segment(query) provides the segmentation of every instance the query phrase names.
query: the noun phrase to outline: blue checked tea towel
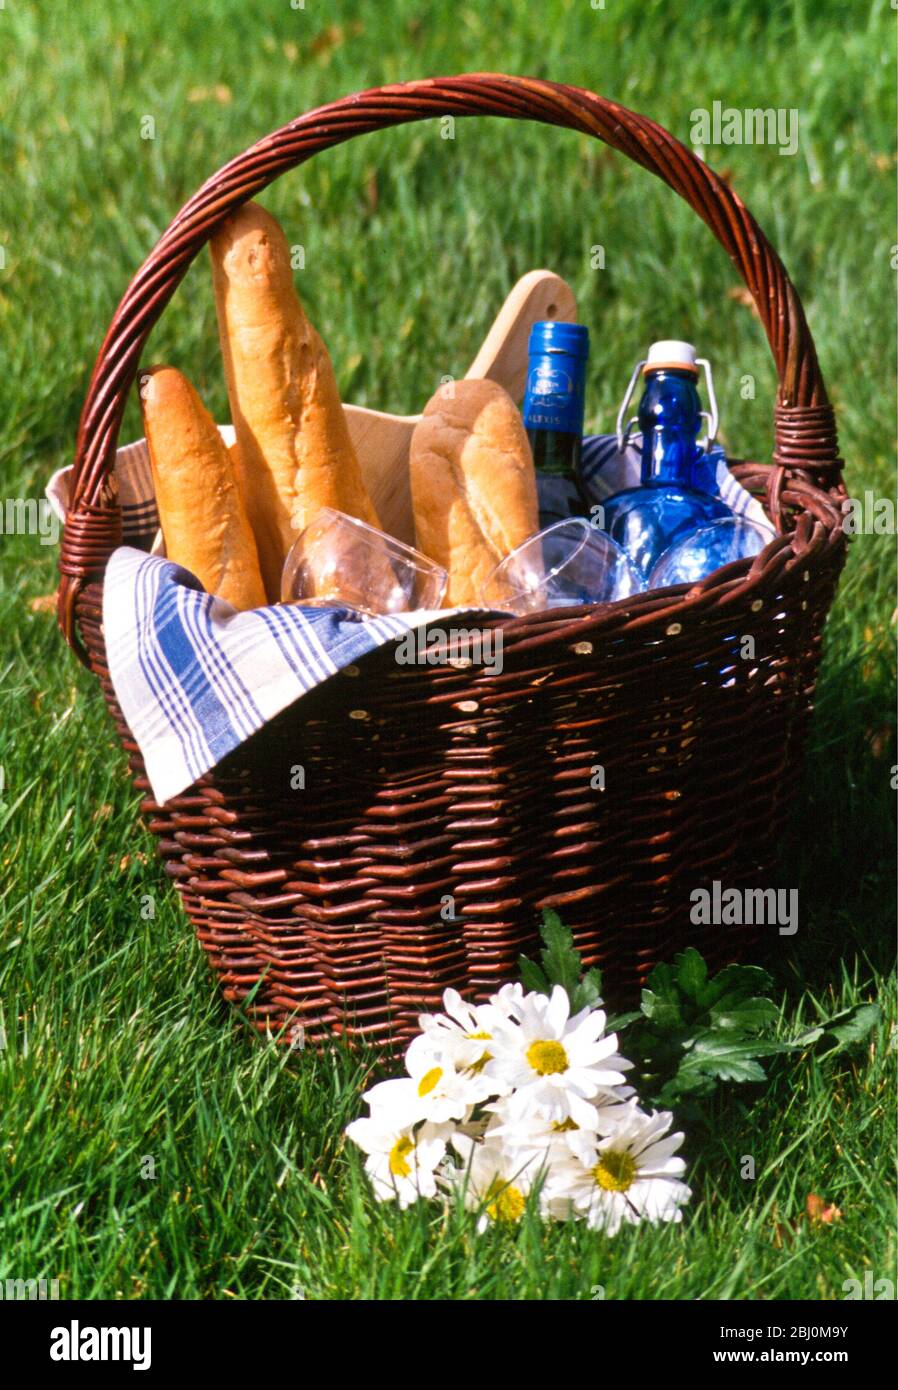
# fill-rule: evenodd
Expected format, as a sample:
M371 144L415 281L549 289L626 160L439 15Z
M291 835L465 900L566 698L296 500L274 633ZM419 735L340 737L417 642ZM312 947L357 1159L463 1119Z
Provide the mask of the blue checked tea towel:
M299 697L376 649L459 611L423 612L359 619L338 608L314 609L291 605L240 612L202 590L192 575L163 557L146 442L140 441L117 450L116 469L125 543L111 555L104 577L103 618L109 672L121 710L140 749L156 800L162 804L181 793ZM640 480L640 457L635 444L619 454L613 435L585 439L581 467L585 493L597 503ZM768 525L762 509L729 474L721 449L709 457L723 498L737 513ZM46 493L59 518L65 520L72 472L68 467L53 475ZM226 444L233 443L233 429L220 428Z

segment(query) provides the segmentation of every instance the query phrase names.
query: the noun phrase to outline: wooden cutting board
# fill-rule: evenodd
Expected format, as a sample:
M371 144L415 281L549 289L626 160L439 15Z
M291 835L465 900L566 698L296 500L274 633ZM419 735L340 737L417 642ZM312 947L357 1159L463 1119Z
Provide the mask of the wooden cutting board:
M549 319L572 322L577 320L577 305L572 291L563 279L548 270L533 270L520 279L509 294L465 376L472 378L490 378L503 386L518 405L522 402L526 384L529 330L534 322ZM344 405L350 432L365 481L385 531L411 544L415 543L409 482L409 449L412 432L421 415L401 416L351 405Z

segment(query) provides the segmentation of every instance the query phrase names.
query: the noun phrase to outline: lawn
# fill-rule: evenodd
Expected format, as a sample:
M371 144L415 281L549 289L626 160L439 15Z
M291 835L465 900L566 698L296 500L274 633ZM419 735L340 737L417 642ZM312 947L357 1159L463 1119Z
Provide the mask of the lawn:
M424 1205L403 1213L374 1203L341 1131L356 1114L369 1057L295 1054L252 1039L225 1011L143 829L98 689L66 650L43 597L55 588L55 551L34 535L0 538L0 1144L0 1278L60 1278L62 1295L83 1298L504 1298L595 1299L842 1298L845 1279L894 1277L894 993L895 535L856 538L831 619L799 809L782 861L802 903L798 936L777 937L768 957L786 1036L816 1013L878 998L884 1018L869 1043L832 1063L805 1056L772 1066L770 1084L729 1091L686 1141L694 1198L682 1226L600 1235L534 1221L477 1236L471 1214ZM706 150L765 227L801 292L837 412L850 493L894 496L895 12L885 0L847 8L836 0L692 0L688 6L641 0L454 3L258 0L199 0L188 7L119 0L65 7L10 0L0 9L0 335L0 471L3 499L39 496L49 472L68 461L93 357L125 283L185 199L222 162L301 111L359 88L425 75L495 68L587 86L653 117L688 142L693 108L767 106L800 112L798 153L741 144ZM445 374L462 375L510 284L527 269L545 264L570 280L592 334L587 424L609 430L632 363L653 337L689 337L715 363L724 439L739 456L769 459L775 378L767 346L727 258L691 211L645 172L580 136L531 124L463 120L445 141L436 121L353 140L281 180L263 198L307 257L299 288L332 353L345 398L405 414L418 410ZM155 331L146 358L183 367L221 420L226 409L207 262L199 261ZM840 1208L841 1220L815 1226L799 1219L811 1192ZM755 1181L739 1177L744 1153L756 1157ZM122 440L140 435L132 405Z

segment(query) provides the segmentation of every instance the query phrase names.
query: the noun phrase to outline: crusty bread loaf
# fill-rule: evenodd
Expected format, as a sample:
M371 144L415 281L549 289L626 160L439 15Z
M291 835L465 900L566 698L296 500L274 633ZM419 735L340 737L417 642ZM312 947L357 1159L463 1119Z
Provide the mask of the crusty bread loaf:
M535 472L529 443L520 414L504 388L487 379L464 379L440 388L428 403L412 436L410 454L411 488L418 548L448 571L447 606L479 605L484 582L500 560L539 528Z
M218 322L233 422L238 442L244 495L269 599L278 599L283 561L298 533L327 505L379 527L380 523L363 481L347 427L330 358L316 330L307 319L296 293L287 241L277 221L258 204L249 203L230 216L210 242Z
M174 367L156 367L142 374L140 395L157 505L167 556L193 573L207 590L242 610L263 606L266 601L255 542L244 505L233 460L216 426L190 382Z

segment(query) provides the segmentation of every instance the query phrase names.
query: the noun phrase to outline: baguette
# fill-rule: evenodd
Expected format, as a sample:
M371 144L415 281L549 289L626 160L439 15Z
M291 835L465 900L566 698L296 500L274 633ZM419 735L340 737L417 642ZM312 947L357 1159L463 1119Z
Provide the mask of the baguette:
M193 573L206 590L243 611L265 605L266 599L255 542L242 498L232 456L191 383L177 370L170 367L156 367L142 374L140 397L159 517L168 558Z
M484 582L501 559L539 528L535 471L529 442L519 412L505 389L490 380L467 378L440 388L428 403L412 435L410 451L411 490L418 548L448 571L446 606L478 606Z
M331 361L319 335L306 316L295 291L287 241L277 221L259 205L250 202L227 219L210 243L218 324L230 402L242 469L241 482L269 599L279 599L283 562L295 538L325 506L340 510L379 528L380 522L364 483L348 430Z

